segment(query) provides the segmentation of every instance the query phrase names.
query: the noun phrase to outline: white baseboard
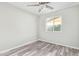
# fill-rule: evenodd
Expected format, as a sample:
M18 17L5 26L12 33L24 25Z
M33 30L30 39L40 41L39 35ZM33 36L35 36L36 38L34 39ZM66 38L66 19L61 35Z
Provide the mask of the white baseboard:
M70 46L57 43L54 43L47 40L41 39L31 39L25 43L14 47L6 50L0 51L0 53L4 53L10 50L15 49L22 46L32 43L39 40L42 41L43 41L55 44L68 47L71 48L78 49L79 51L79 48Z
M59 45L71 48L76 49L78 49L79 51L79 48L78 47L68 46L70 45L65 45L57 43L51 42L47 40L45 40L41 38L39 39L38 40L47 42Z
M24 44L21 44L12 48L6 50L0 51L0 53L4 53L13 49L15 49L22 46L32 43L39 40L36 39L38 38L34 38L33 40L33 36L31 40L30 38L28 42L27 40Z

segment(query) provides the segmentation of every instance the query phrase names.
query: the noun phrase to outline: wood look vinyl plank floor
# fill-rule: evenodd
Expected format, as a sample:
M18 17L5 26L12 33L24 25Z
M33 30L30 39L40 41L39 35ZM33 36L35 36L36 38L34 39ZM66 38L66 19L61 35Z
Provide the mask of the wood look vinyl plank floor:
M77 49L75 49L64 46L54 44L42 41L38 41L34 42L30 44L20 47L19 47L15 49L13 49L7 52L3 53L0 54L0 56L79 56L79 50Z

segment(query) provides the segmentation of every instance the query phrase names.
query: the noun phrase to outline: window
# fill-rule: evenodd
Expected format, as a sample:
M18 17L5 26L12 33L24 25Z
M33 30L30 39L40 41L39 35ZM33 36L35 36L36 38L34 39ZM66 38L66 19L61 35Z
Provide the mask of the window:
M46 22L46 30L49 31L55 32L56 31L61 31L62 21L61 17L56 16L52 18L48 18Z

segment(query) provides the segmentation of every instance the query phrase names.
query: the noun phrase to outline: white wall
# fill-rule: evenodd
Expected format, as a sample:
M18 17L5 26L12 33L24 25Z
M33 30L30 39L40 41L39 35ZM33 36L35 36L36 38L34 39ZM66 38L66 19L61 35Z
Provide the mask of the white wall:
M39 36L41 39L39 40L42 40L53 43L64 45L74 47L79 48L79 4L78 6L74 6L70 8L68 8L54 12L50 13L46 15L41 15L40 20L39 26L40 28L39 32ZM62 28L62 32L46 32L45 30L45 26L46 18L51 17L53 16L61 16L62 18L63 23Z
M8 3L0 3L0 51L15 47L16 46L23 44L28 41L36 39L37 34L36 25L36 21L37 17L36 16L32 14L21 10L17 8L12 6L13 5L9 5Z

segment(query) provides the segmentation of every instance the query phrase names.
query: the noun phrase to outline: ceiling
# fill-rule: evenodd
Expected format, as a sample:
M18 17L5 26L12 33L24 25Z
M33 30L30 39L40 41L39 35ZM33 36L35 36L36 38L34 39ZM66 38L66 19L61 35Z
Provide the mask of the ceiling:
M36 6L28 6L26 5L37 4L39 2L9 2L9 4L13 4L12 5L17 7L23 10L30 12L34 14L40 15L41 14L45 14L56 11L66 8L77 5L79 4L79 2L50 2L48 5L53 7L55 9L50 10L52 9L45 8L40 12L38 12L38 11L40 7Z

